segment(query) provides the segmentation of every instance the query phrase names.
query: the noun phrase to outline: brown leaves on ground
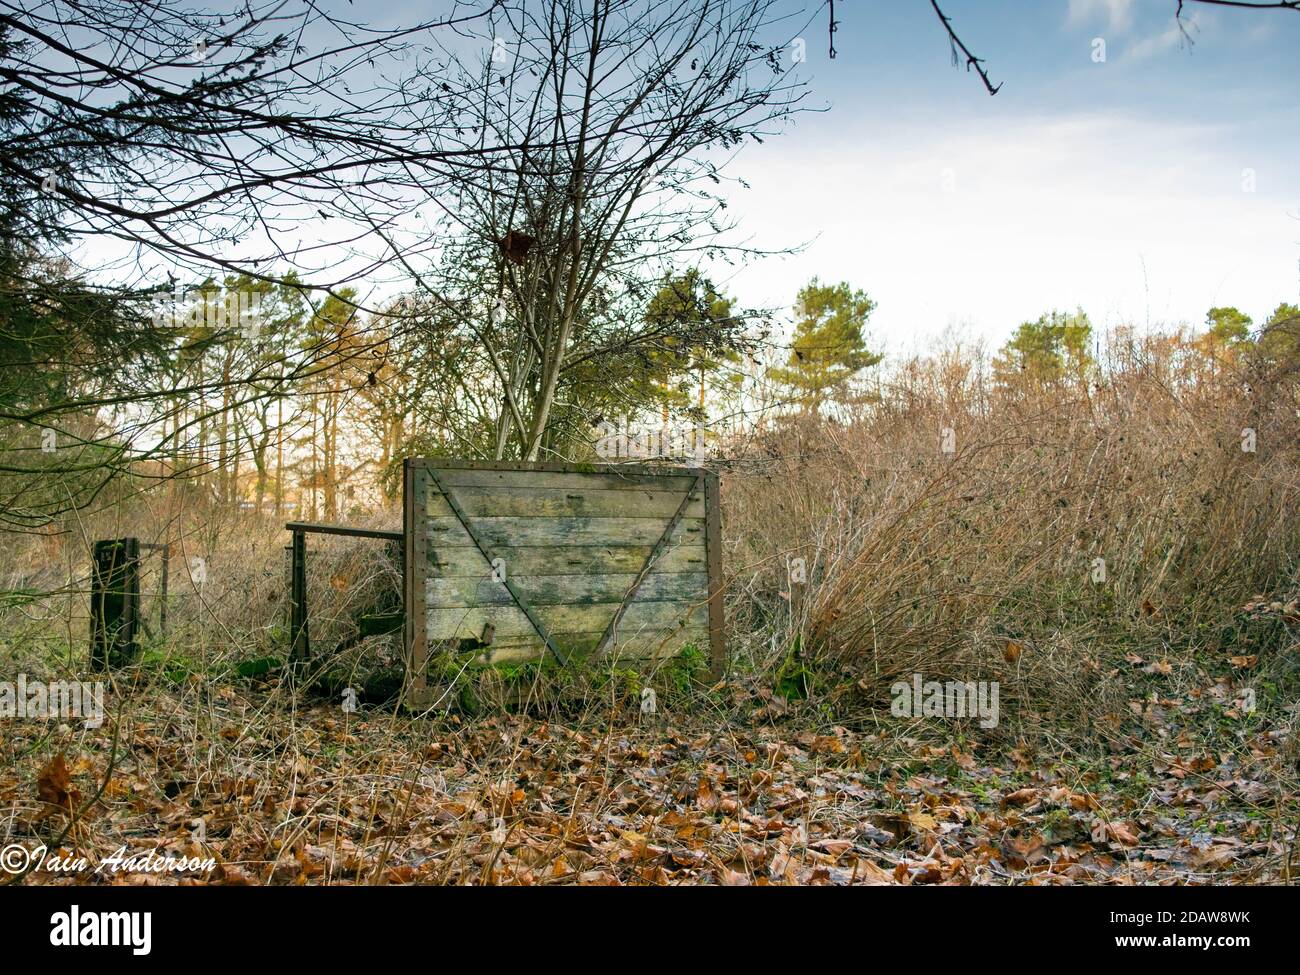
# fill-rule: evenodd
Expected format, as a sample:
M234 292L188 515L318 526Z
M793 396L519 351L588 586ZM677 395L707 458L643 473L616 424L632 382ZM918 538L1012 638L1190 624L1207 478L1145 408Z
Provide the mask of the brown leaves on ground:
M58 753L40 771L37 778L37 794L41 801L64 812L72 813L80 799L80 793L73 784L71 771L68 766L64 754Z
M769 697L755 692L764 723L745 719L743 707L726 720L668 716L652 727L612 717L567 723L516 715L414 720L380 713L347 717L333 704L282 710L264 690L213 688L213 713L190 714L194 732L176 733L184 702L162 687L140 702L94 814L77 837L79 853L103 857L119 848L215 858L217 867L202 876L29 876L29 883L396 884L758 885L1163 883L1256 880L1279 876L1295 832L1294 791L1277 784L1286 765L1283 740L1266 727L1240 733L1239 747L1212 746L1186 727L1200 708L1218 718L1233 706L1234 684L1226 678L1179 699L1157 690L1133 699L1123 727L1108 724L1103 747L1087 762L1032 748L899 738L896 726L856 733L842 727L799 728L797 714L777 721ZM39 764L42 729L20 726L0 747L0 800L16 810L0 843L41 841L41 810L73 809L81 799L73 779L108 765L106 732L66 732L77 744ZM1165 688L1170 678L1133 668L1137 679Z

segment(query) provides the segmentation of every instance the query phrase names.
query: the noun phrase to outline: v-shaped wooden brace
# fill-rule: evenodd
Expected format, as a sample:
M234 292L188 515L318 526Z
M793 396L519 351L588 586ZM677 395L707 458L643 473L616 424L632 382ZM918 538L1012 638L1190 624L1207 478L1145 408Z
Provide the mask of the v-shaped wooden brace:
M526 617L546 646L562 666L566 666L568 661L564 653L555 642L547 628L538 616L528 600L510 580L510 573L506 572L500 580L516 604ZM454 514L490 567L495 568L495 558L485 539L479 534L453 494L448 490L435 469L429 467L427 471L434 485L445 499Z
M615 631L618 623L654 564L669 544L674 532L692 501L697 497L697 492L702 491L704 486L704 477L700 474L687 490L683 499L665 529L610 621L592 653L593 657L599 655Z
M674 532L692 501L698 497L704 486L704 479L701 474L691 484L653 549L609 621L592 654L597 655L603 650L615 631L618 624L652 567L670 543ZM494 551L432 466L426 469L432 482L489 566L495 567ZM511 580L508 571L500 580L514 602L523 613L548 650L552 653L562 666L568 666L568 657L558 644L527 598Z

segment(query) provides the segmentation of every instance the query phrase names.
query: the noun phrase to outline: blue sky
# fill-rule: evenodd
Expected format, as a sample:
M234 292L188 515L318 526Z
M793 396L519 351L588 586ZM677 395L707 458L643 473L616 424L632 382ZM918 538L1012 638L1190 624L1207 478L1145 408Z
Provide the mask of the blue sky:
M1187 3L1182 20L1195 43L1188 45L1174 21L1175 0L951 0L941 3L962 38L1004 88L991 98L974 74L953 67L946 37L926 0L839 0L835 61L827 58L824 16L807 33L812 102L829 110L803 116L788 133L740 157L734 171L754 187L734 193L732 213L766 246L812 240L801 255L752 263L727 279L729 288L744 304L788 304L807 277L849 281L879 302L871 327L877 343L896 353L915 351L950 326L999 343L1021 322L1052 308L1084 307L1097 325L1201 323L1211 304L1235 304L1259 321L1282 300L1297 301L1300 277L1300 12L1244 11ZM1094 62L1095 38L1105 40L1105 62Z
M1003 89L990 98L976 75L952 66L947 38L927 0L837 0L837 59L828 59L825 10L805 31L810 111L778 137L745 148L729 172L751 186L732 190L729 212L752 243L775 249L805 243L802 253L710 269L741 306L790 307L800 286L814 275L863 288L878 304L869 328L874 346L896 355L919 351L950 328L998 345L1023 321L1055 309L1084 308L1098 327L1201 325L1209 306L1232 303L1261 322L1280 301L1300 301L1300 11L1245 11L1187 2L1183 19L1191 44L1175 24L1176 0L941 0L956 30ZM439 15L442 0L371 0L350 9L378 26L404 26ZM1105 61L1094 61L1098 38L1105 42Z

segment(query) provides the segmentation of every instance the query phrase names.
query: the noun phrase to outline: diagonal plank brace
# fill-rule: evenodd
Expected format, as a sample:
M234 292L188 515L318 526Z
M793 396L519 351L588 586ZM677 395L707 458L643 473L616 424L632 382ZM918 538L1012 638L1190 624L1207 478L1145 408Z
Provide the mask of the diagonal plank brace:
M514 585L510 580L510 573L506 572L501 581L518 607L522 611L546 646L562 666L567 666L568 660L526 598ZM455 497L446 487L435 469L430 467L426 469L436 488L443 497L479 551L491 567L494 563L494 557L490 548L477 531Z
M700 474L687 490L684 497L646 561L612 617L593 652L593 656L599 655L612 636L618 624L650 570L670 542L674 532L692 501L704 487L704 477Z

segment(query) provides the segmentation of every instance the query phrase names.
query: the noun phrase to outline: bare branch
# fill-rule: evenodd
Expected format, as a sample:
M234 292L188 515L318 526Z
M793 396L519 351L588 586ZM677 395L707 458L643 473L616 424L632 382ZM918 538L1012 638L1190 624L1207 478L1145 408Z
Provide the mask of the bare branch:
M954 49L954 65L956 61L956 50L959 49L966 58L966 67L968 71L973 67L978 74L990 95L996 95L1002 86L1000 82L996 87L992 84L981 59L974 56L952 28L949 17L943 13L938 4L937 0L931 0L931 4L949 36Z

